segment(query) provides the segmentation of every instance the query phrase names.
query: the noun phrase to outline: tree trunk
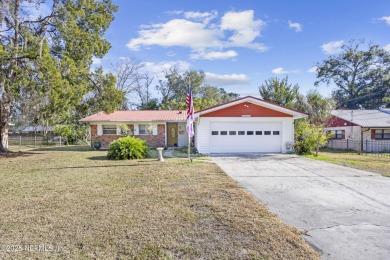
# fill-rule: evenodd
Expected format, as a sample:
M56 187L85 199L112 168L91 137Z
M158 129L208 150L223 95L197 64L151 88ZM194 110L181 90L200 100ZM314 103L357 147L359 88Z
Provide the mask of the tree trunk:
M9 129L10 109L11 107L8 93L5 90L2 95L1 103L0 118L1 119L0 126L0 152L8 152L8 135Z

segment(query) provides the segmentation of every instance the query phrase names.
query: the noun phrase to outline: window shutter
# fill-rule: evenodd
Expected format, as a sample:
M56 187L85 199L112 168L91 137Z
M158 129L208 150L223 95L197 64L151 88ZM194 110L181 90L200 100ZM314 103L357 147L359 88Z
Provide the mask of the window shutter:
M99 124L97 126L97 135L100 136L104 133L103 132L102 126L103 125Z
M134 124L134 133L132 134L136 135L139 135L139 129L138 124Z
M157 124L153 124L153 135L158 135L158 125Z
M342 130L342 139L345 139L345 130Z
M375 140L375 131L373 128L371 131L371 140Z

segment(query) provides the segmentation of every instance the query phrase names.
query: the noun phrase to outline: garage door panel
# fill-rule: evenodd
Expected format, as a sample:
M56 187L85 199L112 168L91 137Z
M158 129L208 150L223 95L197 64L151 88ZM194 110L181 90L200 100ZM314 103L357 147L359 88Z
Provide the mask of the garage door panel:
M210 153L251 152L281 152L281 123L263 123L219 122L211 122L210 127ZM239 135L237 131L244 131L244 135ZM218 132L218 135L212 135L212 132ZM230 134L231 131L235 132L235 136ZM265 135L266 131L270 132L270 135ZM227 135L221 135L221 132L225 132ZM261 135L255 135L259 134L261 130Z

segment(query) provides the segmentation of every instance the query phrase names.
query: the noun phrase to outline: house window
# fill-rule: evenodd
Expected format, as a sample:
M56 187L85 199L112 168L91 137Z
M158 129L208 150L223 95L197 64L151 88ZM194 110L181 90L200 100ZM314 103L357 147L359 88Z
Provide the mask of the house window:
M245 131L238 131L238 135L245 135Z
M280 135L280 131L273 131L273 135Z
M139 135L146 135L147 133L147 128L145 124L140 124L139 127Z
M253 135L255 133L252 131L247 131L247 135Z
M264 135L271 135L271 131L264 131Z
M103 132L103 134L106 135L115 135L117 134L117 130L116 125L104 125L102 126Z
M330 138L335 139L343 139L344 134L344 130L330 130L332 131L328 131L334 135Z
M390 139L390 129L376 129L375 132L375 139Z
M256 135L262 135L262 131L256 131Z
M212 131L211 134L214 135L218 135L218 131Z
M236 131L229 131L229 135L236 135Z
M227 131L221 131L221 135L227 135Z

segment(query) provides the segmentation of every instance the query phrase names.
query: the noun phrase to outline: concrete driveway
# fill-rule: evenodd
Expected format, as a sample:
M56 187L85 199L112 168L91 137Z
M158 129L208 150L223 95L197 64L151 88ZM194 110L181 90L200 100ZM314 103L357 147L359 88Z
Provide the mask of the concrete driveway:
M225 172L253 194L274 213L278 215L283 221L303 231L303 237L321 254L323 259L390 259L390 178L382 177L377 174L290 155L274 154L247 155L212 155L213 159Z

